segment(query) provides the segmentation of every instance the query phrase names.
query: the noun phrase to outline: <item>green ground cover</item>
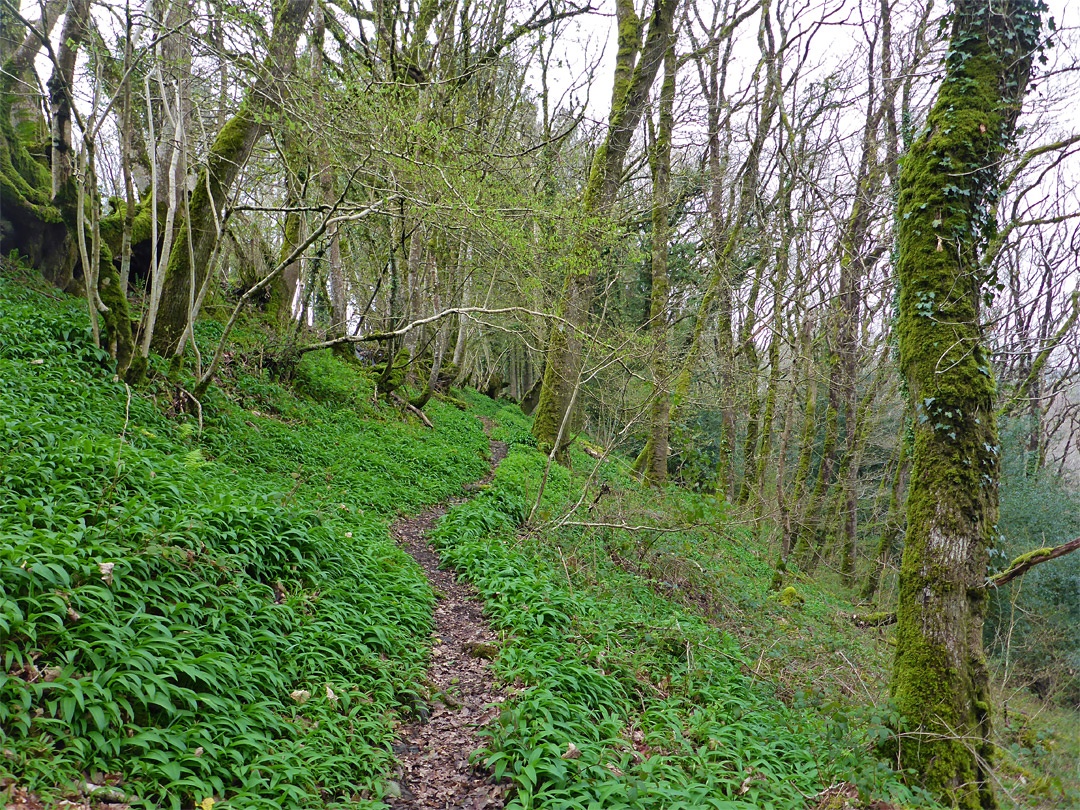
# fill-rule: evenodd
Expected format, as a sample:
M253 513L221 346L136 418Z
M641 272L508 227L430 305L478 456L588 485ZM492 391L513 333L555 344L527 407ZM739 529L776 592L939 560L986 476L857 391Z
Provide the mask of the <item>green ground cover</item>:
M433 595L418 567L387 538L390 516L444 498L485 473L487 444L478 420L451 407L431 407L435 430L404 425L396 413L352 407L371 389L363 376L322 356L305 359L299 378L318 382L325 405L238 370L233 387L206 402L201 433L194 417L159 407L175 400L175 390L133 391L109 377L105 355L93 347L80 302L31 291L9 278L0 283L0 706L0 769L48 799L93 784L113 784L150 806L188 807L209 797L228 798L235 807L298 808L379 795L396 717L421 700Z
M580 442L572 451L572 469L546 466L519 408L472 392L458 393L468 409L430 402L431 431L375 400L365 372L324 352L304 356L289 387L262 372L257 325L240 330L221 383L202 404L202 423L184 408L183 381L134 390L111 378L106 355L93 347L82 306L10 273L0 277L0 775L50 800L86 792L88 783L135 797L141 806L191 808L212 797L220 808L380 807L396 725L431 700L425 678L434 595L417 565L387 538L391 518L459 493L488 470L488 441L476 416L489 417L510 451L490 485L446 515L434 534L445 560L475 584L502 642L494 670L513 694L485 736L478 760L511 784L514 808L802 808L832 784L854 785L863 796L924 808L932 804L874 756L875 745L898 724L887 698L891 630L857 630L849 619L854 608L828 578L792 577L788 599L769 591L775 551L720 500L675 488L645 492L630 478L625 458L597 462ZM1076 807L1077 715L1014 691L1001 692L1011 711L997 724L1004 806ZM209 321L196 330L208 347L221 330Z

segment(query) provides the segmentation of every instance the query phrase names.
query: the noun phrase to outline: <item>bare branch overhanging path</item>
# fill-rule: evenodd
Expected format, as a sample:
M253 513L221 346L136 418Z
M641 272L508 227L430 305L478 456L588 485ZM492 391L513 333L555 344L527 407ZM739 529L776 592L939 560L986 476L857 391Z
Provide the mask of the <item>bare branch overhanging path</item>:
M477 731L498 717L500 704L507 698L507 691L496 687L489 665L497 650L498 639L483 619L481 603L470 586L458 582L453 572L439 569L439 556L428 544L428 532L452 504L441 504L415 516L400 519L390 529L398 544L411 554L424 571L439 599L434 609L433 648L428 682L431 693L430 713L402 727L395 748L400 763L386 798L391 807L421 810L501 810L504 788L470 763L470 755L480 746ZM491 441L492 473L469 488L489 483L497 465L507 454L506 444Z

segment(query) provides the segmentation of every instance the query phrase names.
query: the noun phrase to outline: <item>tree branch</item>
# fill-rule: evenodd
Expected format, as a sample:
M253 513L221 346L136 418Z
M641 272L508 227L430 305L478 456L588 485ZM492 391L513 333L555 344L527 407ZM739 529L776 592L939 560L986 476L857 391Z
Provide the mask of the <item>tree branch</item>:
M1036 565L1064 556L1080 548L1080 536L1056 547L1046 547L1028 552L1014 559L1007 569L988 578L986 582L988 587L998 588L1021 576ZM851 619L857 627L878 627L890 625L896 622L898 615L894 612L882 612L871 614L854 614Z
M301 354L347 343L356 343L388 340L405 335L417 328L453 315L465 315L478 314L493 315L515 313L525 314L547 319L564 320L557 316L523 307L511 307L492 309L481 307L458 307L446 309L434 315L414 321L396 330L385 332L375 332L362 335L346 335L302 347L297 351Z
M1065 319L1060 327L1036 357L1026 378L1017 388L1006 404L999 408L999 415L1010 414L1020 401L1028 398L1032 389L1042 373L1051 355L1059 346L1080 317L1080 291L1074 290L1071 297L1072 311Z
M568 9L558 12L554 11L554 7L550 5L551 13L543 18L539 16L544 7L539 5L528 20L516 26L500 40L492 45L464 72L451 80L458 87L465 85L477 70L491 65L507 47L525 35L551 24L597 10L590 3L580 6L571 5Z
M986 584L996 588L1007 583L1020 576L1036 565L1068 554L1080 548L1080 537L1076 538L1056 547L1048 547L1035 550L1022 555L1013 560L1007 569L989 578Z

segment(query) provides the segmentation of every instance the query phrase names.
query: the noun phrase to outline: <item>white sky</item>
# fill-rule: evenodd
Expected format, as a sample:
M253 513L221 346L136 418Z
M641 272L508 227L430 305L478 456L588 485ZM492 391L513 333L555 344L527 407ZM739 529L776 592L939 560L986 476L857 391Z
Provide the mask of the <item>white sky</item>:
M559 64L553 67L549 78L553 108L570 105L571 99L578 105L587 101L587 118L597 123L606 121L610 102L615 46L614 0L592 0L595 12L562 23L563 31L554 55ZM850 52L848 29L825 29L816 37L815 47L825 59L839 59ZM1080 4L1074 0L1046 0L1059 31L1080 33ZM1075 68L1080 60L1079 46L1066 35L1059 38L1051 55L1052 63L1062 68ZM750 67L758 56L754 36L758 18L755 14L744 25L744 62ZM24 15L34 20L39 15L39 0L21 0ZM689 68L680 73L680 83L687 87L687 92L697 92L696 79ZM799 6L810 7L816 2L857 8L860 0L811 0ZM38 57L38 71L44 83L52 69L48 58L43 54ZM539 91L539 69L534 67L529 76L531 84ZM98 0L99 4L122 9L124 0ZM710 0L697 0L705 11L711 14ZM789 4L783 0L773 0L774 9L782 9ZM1070 99L1067 107L1070 118L1078 118ZM651 5L654 0L636 0L640 12L645 4ZM54 39L58 38L61 24L54 29ZM591 73L591 81L586 82L585 76Z
M593 0L597 12L570 21L560 49L563 69L556 71L552 94L554 103L563 94L573 93L580 102L588 95L587 113L590 120L605 121L609 109L615 52L614 0ZM1080 4L1074 0L1046 0L1059 32L1080 32ZM832 34L827 30L818 35L815 45L824 54L842 59L850 50L849 38L843 30L835 29ZM1062 67L1076 68L1080 58L1076 42L1070 43L1066 37L1059 37L1055 48L1050 54L1052 61ZM751 32L745 59L754 60L757 56L753 33L758 18L755 14L745 25ZM589 88L581 88L581 77L588 67L598 62ZM534 70L530 76L535 87L539 88L539 70ZM696 81L687 71L680 74L680 82ZM643 0L636 0L640 12Z

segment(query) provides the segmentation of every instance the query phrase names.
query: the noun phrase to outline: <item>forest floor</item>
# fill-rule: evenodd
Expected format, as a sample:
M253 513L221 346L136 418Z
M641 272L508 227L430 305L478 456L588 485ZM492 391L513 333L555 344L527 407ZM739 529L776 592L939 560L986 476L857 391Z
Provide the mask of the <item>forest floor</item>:
M400 760L386 794L391 807L421 810L493 810L503 807L504 786L494 783L486 772L474 764L474 755L482 746L476 732L495 719L508 695L506 689L497 687L490 662L498 653L499 639L484 620L482 604L471 587L440 566L439 556L428 541L434 523L452 507L453 502L432 507L417 515L399 519L389 529L396 542L412 556L424 572L436 596L428 686L432 696L427 709L414 720L401 728L394 750ZM490 484L497 466L507 453L506 443L491 441L491 473L467 488L474 489ZM489 419L485 426L488 433L493 426Z
M149 387L133 389L112 377L107 356L91 342L84 306L9 273L0 277L0 806L278 810L419 808L604 810L725 810L934 807L909 774L897 773L874 753L898 722L886 693L894 630L854 628L851 601L829 575L790 577L798 598L784 602L770 588L776 549L722 500L674 486L644 491L630 475L626 459L575 443L568 469L538 453L520 407L466 390L427 405L431 428L377 398L368 373L325 352L305 355L287 386L262 368L266 333L243 328L200 417L187 412L161 361ZM1005 808L1080 807L1080 722L1073 710L1010 694L1008 716L997 723L999 795ZM195 335L209 347L221 326L204 322ZM880 601L895 600L895 583L885 579Z

